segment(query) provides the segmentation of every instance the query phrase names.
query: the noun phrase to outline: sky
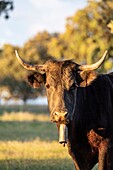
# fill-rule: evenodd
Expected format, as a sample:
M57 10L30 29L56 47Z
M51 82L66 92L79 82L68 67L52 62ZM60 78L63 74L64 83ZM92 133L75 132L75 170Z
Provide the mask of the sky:
M64 32L65 30L66 18L73 15L76 11L85 7L87 3L87 0L37 0L13 0L14 2L14 9L13 11L9 11L9 15L10 17L8 20L4 19L4 15L0 16L0 48L4 43L9 43L13 45L21 46L26 42L33 37L39 32L46 30L51 33L58 32Z

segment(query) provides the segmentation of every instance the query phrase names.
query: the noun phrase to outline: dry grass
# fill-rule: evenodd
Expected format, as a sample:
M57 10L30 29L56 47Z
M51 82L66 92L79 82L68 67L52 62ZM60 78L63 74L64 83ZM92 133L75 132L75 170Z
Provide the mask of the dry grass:
M71 159L68 155L67 152L67 148L65 148L58 144L59 143L55 141L49 142L45 142L38 139L34 139L36 140L23 142L15 141L4 141L0 142L0 170L10 169L12 170L16 169L20 170L20 169L24 170L26 169L33 170L37 169L38 170L49 170L56 169L60 170L60 168L63 170L63 169L68 170L68 167L70 170L74 170L74 168ZM57 166L57 163L61 163L59 164Z
M50 158L55 159L59 158L62 159L69 158L67 152L67 148L60 145L59 145L57 141L48 142L42 141L40 139L36 139L31 141L23 141L25 142L18 141L1 141L0 144L0 160L9 159L26 159L37 160L52 159Z
M48 114L42 114L44 113L39 114L35 114L28 112L15 112L7 113L9 112L5 112L0 116L0 120L3 121L39 121L43 122L48 121L49 123L50 119Z

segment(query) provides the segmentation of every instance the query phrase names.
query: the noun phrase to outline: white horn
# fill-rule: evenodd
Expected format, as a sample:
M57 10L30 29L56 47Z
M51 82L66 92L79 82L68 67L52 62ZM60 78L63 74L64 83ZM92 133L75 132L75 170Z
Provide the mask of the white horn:
M105 58L108 52L108 51L107 49L101 59L97 62L91 65L83 65L79 66L79 69L83 71L89 71L98 69L104 61Z
M33 71L45 72L44 65L41 65L37 66L39 65L34 65L26 63L19 55L16 49L15 52L17 58L19 62L25 69Z

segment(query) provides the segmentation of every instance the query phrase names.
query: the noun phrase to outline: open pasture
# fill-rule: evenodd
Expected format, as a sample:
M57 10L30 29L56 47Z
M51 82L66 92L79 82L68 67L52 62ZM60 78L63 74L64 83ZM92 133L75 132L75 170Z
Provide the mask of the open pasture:
M51 123L49 119L49 115L47 107L39 106L40 107L30 106L26 106L26 111L19 111L21 110L20 106L4 106L6 107L1 106L0 115L0 170L74 170L74 168L72 160L68 153L67 148L68 147L64 147L58 143L58 134L57 129L55 124ZM38 107L38 112L37 110Z

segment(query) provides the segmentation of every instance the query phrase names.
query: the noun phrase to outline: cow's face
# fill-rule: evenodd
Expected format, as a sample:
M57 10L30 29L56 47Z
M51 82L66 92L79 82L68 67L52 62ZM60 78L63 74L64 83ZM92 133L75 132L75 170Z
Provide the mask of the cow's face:
M69 61L64 61L66 62L48 62L46 72L46 83L45 83L47 94L48 101L50 112L51 121L56 122L59 124L68 124L71 118L73 110L75 105L76 87L76 64Z
M46 62L46 69L44 74L41 74L36 72L32 74L28 75L27 79L30 85L31 85L35 88L39 87L42 83L45 84L47 95L48 102L50 113L51 121L60 124L68 124L70 120L72 117L73 110L75 106L76 92L76 88L77 82L76 77L77 73L77 64L74 63L70 61L64 61L60 62L56 61L50 61Z
M44 75L36 72L28 76L28 80L29 84L33 86L35 88L39 87L42 83L45 84L47 95L48 102L50 113L51 120L52 122L56 122L58 124L68 124L72 118L73 114L75 110L76 102L76 98L77 86L81 86L82 87L86 86L86 82L88 86L95 78L95 72L91 71L85 72L81 72L79 69L79 65L76 64L71 61L60 61L62 62L54 61L50 61L46 62L46 67Z

